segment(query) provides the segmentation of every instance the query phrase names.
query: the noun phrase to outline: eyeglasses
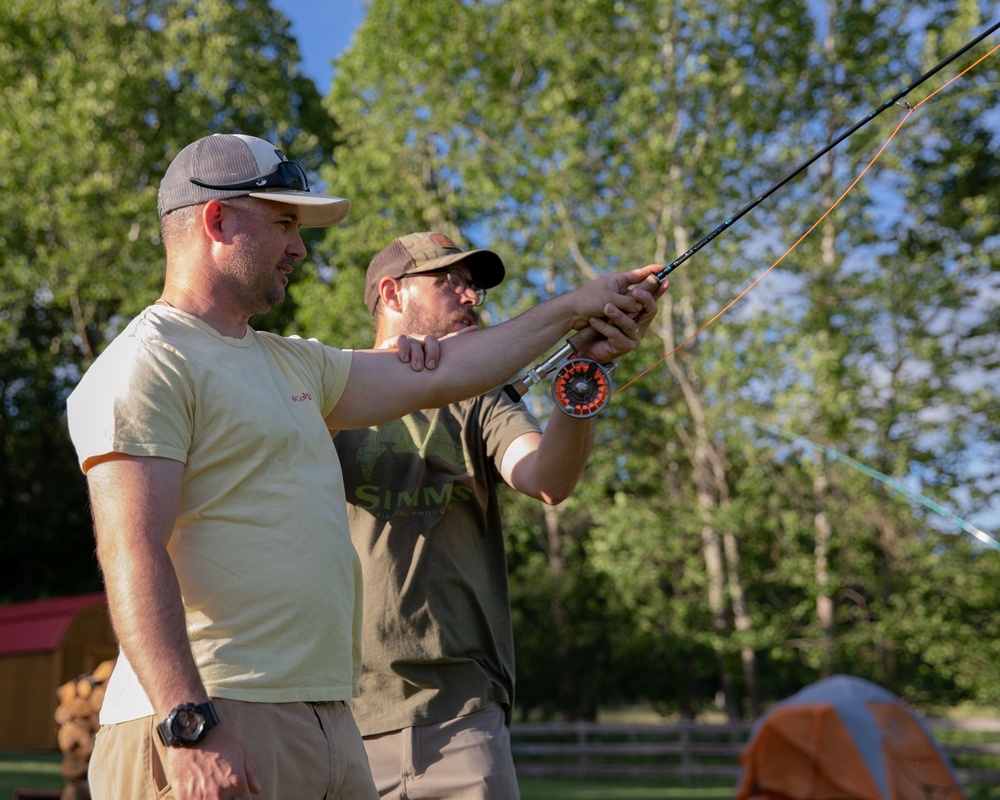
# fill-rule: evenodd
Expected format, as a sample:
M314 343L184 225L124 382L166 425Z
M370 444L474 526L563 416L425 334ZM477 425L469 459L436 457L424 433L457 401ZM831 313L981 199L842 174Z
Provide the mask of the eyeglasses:
M457 294L462 294L471 288L476 297L475 307L481 306L485 301L486 289L479 281L467 279L464 273L456 269L415 273L406 273L399 277L404 278L427 276L444 275L450 290Z
M278 163L274 170L267 175L242 181L225 184L213 184L194 177L188 179L193 183L203 188L218 190L229 190L287 188L302 191L309 191L309 183L304 171L297 163L290 161L283 161Z

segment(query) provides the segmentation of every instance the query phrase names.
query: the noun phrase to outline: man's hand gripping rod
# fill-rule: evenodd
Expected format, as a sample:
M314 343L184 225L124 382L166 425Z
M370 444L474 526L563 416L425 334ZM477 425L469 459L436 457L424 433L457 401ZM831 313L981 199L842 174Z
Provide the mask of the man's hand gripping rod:
M528 370L525 376L504 387L505 393L515 402L519 401L533 385L539 383L553 370L560 370L553 381L553 395L560 410L570 416L584 418L596 415L606 407L610 398L610 370L607 366L588 359L570 357L600 336L594 328L588 326L567 339L563 347L543 362ZM658 273L648 276L642 283L631 287L641 286L654 295L665 277L693 252L693 249ZM648 312L642 312L636 320L643 323Z

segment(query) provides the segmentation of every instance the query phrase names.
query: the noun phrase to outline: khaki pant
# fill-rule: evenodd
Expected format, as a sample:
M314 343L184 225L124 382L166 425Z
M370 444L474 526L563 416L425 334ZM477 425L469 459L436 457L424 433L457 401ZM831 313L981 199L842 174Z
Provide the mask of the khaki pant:
M519 790L511 754L509 733L502 710L495 705L488 709L439 724L429 724L364 738L364 743L380 798L395 800L518 800Z
M375 800L376 794L357 727L347 705L342 702L312 703L255 703L213 698L221 722L241 740L256 770L262 789L259 800L319 800L352 799ZM89 782L93 800L172 800L173 796L164 773L165 748L155 730L156 719L147 718L100 727L89 769Z

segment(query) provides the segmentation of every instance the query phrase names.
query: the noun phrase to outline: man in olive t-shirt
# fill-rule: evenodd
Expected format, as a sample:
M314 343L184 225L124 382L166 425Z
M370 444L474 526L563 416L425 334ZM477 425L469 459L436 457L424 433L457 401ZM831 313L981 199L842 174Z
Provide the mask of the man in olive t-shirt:
M553 505L568 497L581 475L593 441L594 419L575 419L556 413L543 431L532 415L498 389L474 399L422 411L377 427L340 433L335 441L344 474L351 535L362 562L364 593L361 694L350 703L361 731L381 798L515 798L519 795L507 735L514 692L514 654L505 551L498 491L501 482ZM366 302L375 319L377 348L402 333L442 336L476 328L475 309L504 277L503 261L489 250L463 251L441 233L416 233L396 239L372 260L367 273ZM655 311L655 299L646 292L636 293L648 312L642 324L619 312L593 325L613 343L617 356L635 349Z

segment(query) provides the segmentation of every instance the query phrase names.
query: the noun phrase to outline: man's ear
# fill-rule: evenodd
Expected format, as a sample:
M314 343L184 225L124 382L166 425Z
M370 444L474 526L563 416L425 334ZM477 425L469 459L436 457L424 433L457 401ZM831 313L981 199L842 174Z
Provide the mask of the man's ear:
M214 241L219 243L223 243L227 240L227 236L223 229L223 220L227 212L225 207L219 200L211 199L202 206L201 221L206 234Z
M402 306L401 294L402 282L390 277L383 277L379 284L379 290L380 302L385 309L390 309L398 313L401 312Z

